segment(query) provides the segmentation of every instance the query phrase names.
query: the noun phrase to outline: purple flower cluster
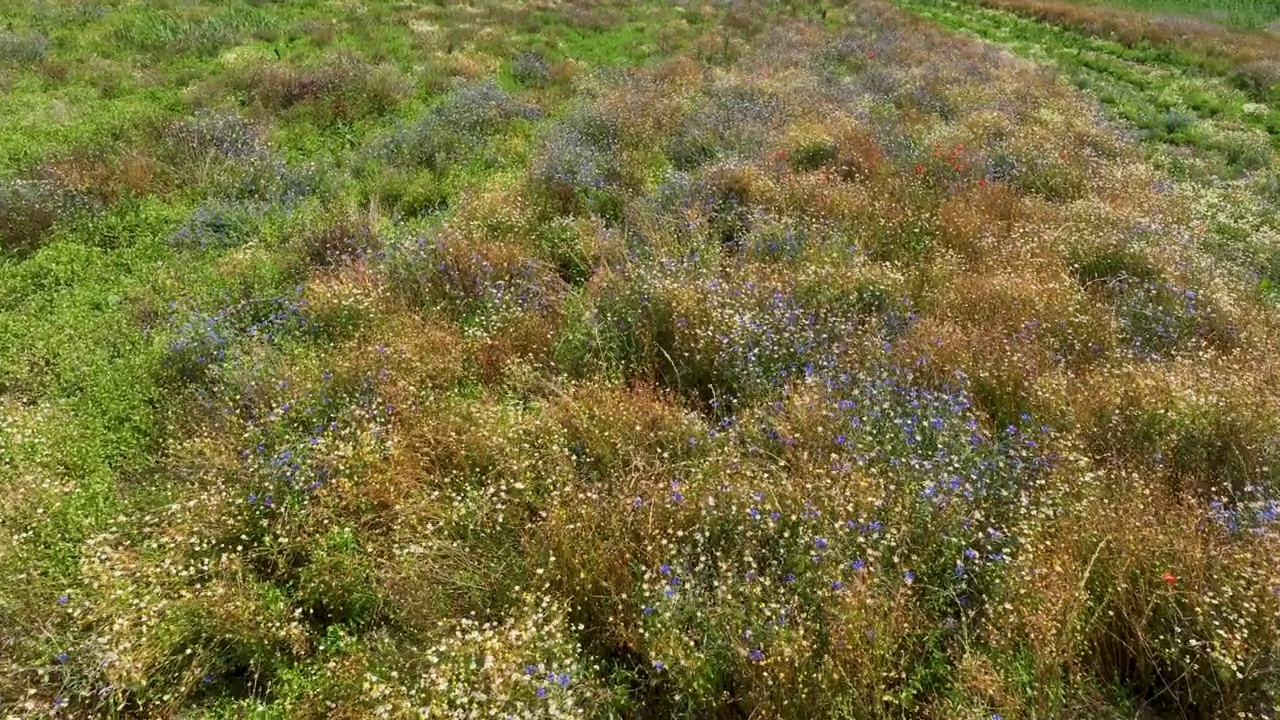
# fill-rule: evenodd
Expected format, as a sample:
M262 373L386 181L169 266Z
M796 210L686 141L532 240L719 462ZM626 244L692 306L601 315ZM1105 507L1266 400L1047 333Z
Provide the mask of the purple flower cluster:
M620 145L617 128L606 119L584 112L577 112L558 122L547 134L531 163L530 178L535 188L555 201L562 211L571 211L584 202L589 206L598 193L619 180L621 160L619 155Z
M458 251L444 235L422 235L415 242L391 244L384 256L384 268L393 286L424 303L441 303L463 318L480 320L491 319L510 313L540 312L550 307L562 289L562 283L550 268L530 258L509 261L474 251Z
M522 101L492 81L465 85L451 93L439 104L432 107L416 122L399 130L375 148L374 158L389 162L423 165L439 171L483 148L486 140L497 134L517 120L534 120L543 116L540 108Z
M1110 283L1107 290L1119 318L1122 332L1137 357L1145 359L1159 359L1169 357L1195 339L1207 337L1210 333L1209 314L1201 303L1200 294L1194 290L1171 283L1126 276L1121 276Z
M667 142L666 152L675 167L682 170L692 169L720 159L736 157L749 157L758 152L772 129L786 117L786 106L779 98L760 88L739 84L713 85Z
M1262 487L1250 485L1243 488L1229 499L1214 499L1209 502L1210 517L1223 529L1232 535L1246 533L1256 535L1275 533L1280 529L1276 524L1280 517L1280 505L1273 493Z
M701 382L713 383L729 401L768 396L795 380L837 367L843 354L869 336L889 339L906 328L913 316L901 310L910 303L872 302L871 285L853 293L834 294L823 290L825 278L819 276L800 284L788 276L747 279L735 274L708 269L700 256L694 255L681 260L659 260L654 267L638 267L620 280L627 285L602 308L602 321L636 337L634 344L644 346L650 333L676 359L686 365L682 373Z
M172 151L191 161L202 161L211 156L225 160L247 160L264 158L269 155L269 149L262 135L262 131L257 125L234 112L214 109L202 109L189 118L177 122L170 126L166 135L166 141Z
M888 364L868 370L823 366L781 385L780 401L764 404L765 413L751 412L751 421L734 418L709 431L707 442L745 449L747 457L830 456L833 488L842 485L841 477L879 477L887 494L859 510L819 494L803 498L767 487L750 488L723 483L711 502L698 505L697 531L686 532L654 574L640 617L647 628L684 633L718 632L698 622L699 613L725 613L725 602L742 603L742 640L751 660L761 662L774 642L785 642L786 628L797 622L823 622L828 604L851 593L897 593L905 590L937 597L937 606L953 613L940 620L954 627L962 615L976 612L1020 540L1009 531L1036 484L1052 467L1055 457L1043 447L1051 430L1025 415L1003 430L985 428L962 377L951 387L928 387L908 369ZM826 436L790 429L803 419L817 416Z
M173 337L168 346L168 362L183 374L196 373L225 361L241 342L255 340L269 343L305 328L309 325L305 301L297 295L287 296L251 299L230 304L211 312L198 309L191 310L184 317L178 317L176 303L171 309L175 312Z
M165 139L169 159L180 172L191 174L207 183L209 193L216 197L280 202L291 204L317 191L320 185L318 166L314 164L292 165L271 151L258 125L233 112L218 110L201 110L191 117L171 124Z

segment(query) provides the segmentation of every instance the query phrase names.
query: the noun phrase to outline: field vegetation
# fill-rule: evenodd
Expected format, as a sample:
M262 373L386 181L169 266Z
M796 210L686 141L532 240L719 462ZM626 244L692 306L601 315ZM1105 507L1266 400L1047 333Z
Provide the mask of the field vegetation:
M1136 11L1028 0L805 1L485 0L386 3L0 0L0 657L0 714L6 717L273 718L928 718L962 720L1278 717L1280 705L1280 189L1279 42L1256 22L1185 21L1186 33Z
M1074 12L1099 13L1118 18L1123 17L1126 24L1163 24L1169 26L1180 24L1188 26L1190 21L1198 19L1204 22L1194 24L1197 31L1227 31L1225 35L1239 40L1241 36L1228 34L1235 30L1276 30L1280 7L1272 0L1064 0L1056 4L1062 11L1071 12L1068 6L1077 6ZM1031 2L1037 3L1039 7L1047 7L1047 0L1012 0L1011 6L1031 7Z

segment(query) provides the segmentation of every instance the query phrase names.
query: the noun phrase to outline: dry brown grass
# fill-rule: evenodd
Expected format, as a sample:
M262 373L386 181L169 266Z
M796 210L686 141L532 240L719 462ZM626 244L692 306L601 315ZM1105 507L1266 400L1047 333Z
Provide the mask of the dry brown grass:
M108 157L101 154L83 154L68 156L54 161L41 170L41 175L84 194L93 196L104 202L112 202L127 194L142 196L157 190L156 179L157 172L155 159L142 150L132 150L115 157Z

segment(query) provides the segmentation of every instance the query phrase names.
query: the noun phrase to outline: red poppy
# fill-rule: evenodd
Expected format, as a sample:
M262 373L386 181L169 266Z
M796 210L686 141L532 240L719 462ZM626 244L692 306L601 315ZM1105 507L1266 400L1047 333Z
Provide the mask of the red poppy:
M1168 585L1172 586L1177 582L1177 578L1171 571L1167 571L1163 574L1162 578Z
M916 170L917 174L920 175L924 174L925 169L923 165L917 165Z
M874 58L876 57L876 53L874 49L873 49L868 52L868 57L870 58Z
M986 186L986 182L985 178L980 178L978 182L979 186L983 186L984 187Z

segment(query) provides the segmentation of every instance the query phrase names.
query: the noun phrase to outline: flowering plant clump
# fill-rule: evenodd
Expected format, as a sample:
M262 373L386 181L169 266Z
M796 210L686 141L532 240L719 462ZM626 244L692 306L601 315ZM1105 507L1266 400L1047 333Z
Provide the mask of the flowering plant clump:
M571 212L581 206L607 215L612 197L608 191L616 188L621 181L621 143L617 128L607 119L580 112L558 122L546 137L531 164L531 183L563 212Z
M297 202L314 192L319 184L316 165L308 163L289 163L271 148L260 125L235 112L207 109L198 111L190 117L173 123L166 129L162 145L171 172L178 176L176 181L188 186L194 181L207 187L210 196L234 200L277 201L289 204Z
M479 712L499 716L557 718L590 717L604 697L592 667L583 664L564 608L545 596L530 595L519 608L519 613L500 622L480 622L465 618L440 628L440 640L423 651L423 672L405 693L403 710L424 717L470 717Z
M253 233L260 216L258 209L223 202L202 205L194 210L189 219L175 230L169 239L170 244L182 248L208 249L233 247L247 240Z
M172 306L174 331L167 348L167 362L184 377L192 378L191 373L201 373L232 358L243 342L271 343L305 329L309 324L304 300L299 297L280 297L251 299L231 304L212 312L196 309L191 310L184 315L176 303Z
M1199 296L1195 290L1181 288L1170 283L1158 284L1125 278L1110 290L1115 296L1123 334L1132 345L1136 354L1143 357L1156 357L1178 349L1190 341L1204 338L1211 329L1200 317L1204 312L1197 301Z
M8 252L24 253L34 250L44 242L56 223L74 218L96 210L99 204L94 198L79 192L55 180L44 179L20 180L0 181L0 248Z
M769 91L739 83L712 87L689 112L685 120L668 141L666 152L677 169L689 170L720 158L748 152L763 141L772 123L780 121L786 107Z
M728 419L704 441L731 453L732 474L723 480L696 475L675 480L649 497L640 495L629 512L667 527L656 567L645 567L639 619L654 666L699 688L699 679L718 674L717 683L744 684L753 700L782 712L816 712L848 691L856 702L879 702L891 687L864 665L883 653L908 652L916 630L896 624L906 616L931 616L954 632L993 611L982 600L999 582L1021 543L1010 527L1020 506L1034 499L1051 464L1039 449L1049 429L1025 422L989 436L981 430L963 388L939 392L915 387L911 373L888 369L868 376L818 374L796 384L789 399L769 407L759 418ZM826 459L811 480L792 478L784 468L807 457ZM827 687L825 698L792 695L806 687ZM842 689L837 677L853 681Z
M260 127L238 114L230 111L208 109L198 111L191 117L174 123L167 131L167 142L173 152L193 161L201 160L208 156L231 160L247 160L266 156L269 152Z
M50 47L49 39L43 34L37 32L29 33L19 33L7 30L0 33L0 62L15 65L28 65L36 63L44 59L48 54Z
M384 266L391 286L424 304L444 308L476 330L499 327L505 322L526 314L548 311L561 291L563 283L550 267L531 258L516 257L500 248L467 249L466 245L446 235L422 235L389 244L385 253Z
M281 63L247 66L235 81L250 102L277 112L292 110L322 123L349 122L368 116L376 116L390 112L408 91L407 85L393 68L371 64L357 55L344 53L324 58L322 62L310 67L297 67Z
M438 104L433 106L416 122L403 127L381 143L374 153L376 157L393 164L422 164L438 172L484 149L487 141L516 121L538 119L542 114L538 107L511 94L493 82L467 84L453 91Z
M539 87L548 83L551 79L551 64L538 52L525 52L517 56L512 63L512 75L516 80L524 85L532 87Z

